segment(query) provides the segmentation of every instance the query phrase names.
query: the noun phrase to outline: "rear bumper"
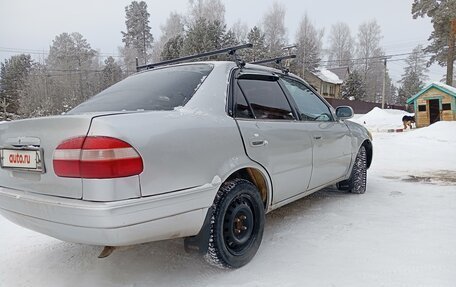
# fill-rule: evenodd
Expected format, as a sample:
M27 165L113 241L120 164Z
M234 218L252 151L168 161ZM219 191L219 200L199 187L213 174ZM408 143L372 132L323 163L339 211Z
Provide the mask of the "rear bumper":
M55 197L0 187L0 213L11 221L26 228L66 241L71 242L97 245L120 246L180 237L196 235L202 226L208 208L212 203L218 188L209 184L203 186L167 194L112 202L89 202L80 200Z

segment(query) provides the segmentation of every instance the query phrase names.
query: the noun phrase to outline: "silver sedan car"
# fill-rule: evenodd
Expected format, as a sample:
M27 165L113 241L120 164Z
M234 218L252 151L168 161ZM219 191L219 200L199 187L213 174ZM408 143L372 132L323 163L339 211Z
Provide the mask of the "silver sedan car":
M333 108L304 81L295 75L258 65L237 66L234 62L214 61L173 65L139 72L103 91L64 115L13 121L0 125L1 164L0 175L0 213L11 221L26 228L69 242L115 247L173 238L185 238L186 249L200 251L210 263L223 267L236 268L247 264L256 253L262 240L266 213L330 185L355 193L364 193L366 189L366 173L372 160L373 151L370 134L364 127L346 120L354 115L350 107Z

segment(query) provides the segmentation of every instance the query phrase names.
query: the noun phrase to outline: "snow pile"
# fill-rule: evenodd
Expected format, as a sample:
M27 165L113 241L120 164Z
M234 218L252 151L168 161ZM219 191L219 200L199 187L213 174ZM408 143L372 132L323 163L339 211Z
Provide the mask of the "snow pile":
M414 130L413 133L408 133L406 137L409 140L418 140L422 139L441 142L456 142L456 122L452 121L441 121L433 124L427 127L422 128ZM454 149L454 146L451 147Z
M325 69L322 69L318 71L314 74L318 77L323 81L335 84L342 84L343 82L336 74L330 71Z
M418 129L414 129L406 133L392 133L378 134L374 135L374 157L373 166L378 167L374 170L382 175L409 176L407 175L420 176L428 176L433 173L441 171L451 171L456 174L456 151L454 143L456 142L456 122L438 122L428 127Z
M371 131L384 132L390 129L396 129L403 128L402 118L404 115L413 116L413 114L407 112L402 110L390 109L382 109L375 107L369 113L351 120L364 126Z

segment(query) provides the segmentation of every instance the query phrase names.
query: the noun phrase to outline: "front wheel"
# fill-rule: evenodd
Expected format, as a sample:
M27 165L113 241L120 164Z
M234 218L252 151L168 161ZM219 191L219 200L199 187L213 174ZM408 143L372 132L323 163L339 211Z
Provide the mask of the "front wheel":
M248 181L241 179L235 179L235 180L224 183L219 190L213 205L214 210L211 222L210 234L208 250L206 257L209 263L220 267L237 268L241 267L248 263L255 255L261 243L263 234L265 218L264 206L256 186Z
M337 184L338 189L342 190L346 190L356 194L361 194L365 193L366 189L367 181L367 155L365 147L361 146L356 157L350 178L348 180L342 181Z

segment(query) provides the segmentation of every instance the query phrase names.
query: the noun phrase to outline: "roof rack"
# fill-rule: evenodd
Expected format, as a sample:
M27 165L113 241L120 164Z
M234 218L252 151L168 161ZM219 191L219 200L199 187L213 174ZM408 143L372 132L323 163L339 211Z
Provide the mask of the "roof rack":
M279 64L285 59L289 59L296 58L296 55L292 54L294 55L290 55L278 57L274 58L266 59L258 61L252 62L249 64L260 64L274 62L277 64Z
M249 64L261 64L273 62L279 65L280 65L280 69L281 69L283 73L288 74L289 70L289 69L282 65L281 66L282 60L297 58L296 57L296 55L292 54L293 55L288 55L274 58L266 59L258 61L252 62Z
M138 66L136 66L137 71L145 70L154 68L160 66L176 63L187 61L192 59L196 59L210 56L220 54L226 53L229 55L234 57L234 60L239 67L244 67L245 63L237 57L236 52L238 50L248 48L252 48L254 44L247 43L249 44L245 44L231 47L218 50L211 51L199 54L178 58L155 63Z

